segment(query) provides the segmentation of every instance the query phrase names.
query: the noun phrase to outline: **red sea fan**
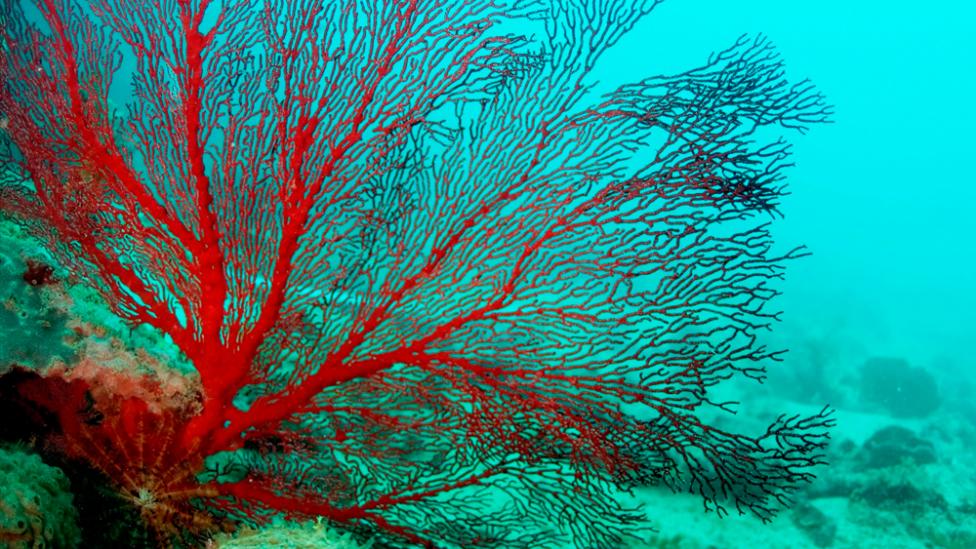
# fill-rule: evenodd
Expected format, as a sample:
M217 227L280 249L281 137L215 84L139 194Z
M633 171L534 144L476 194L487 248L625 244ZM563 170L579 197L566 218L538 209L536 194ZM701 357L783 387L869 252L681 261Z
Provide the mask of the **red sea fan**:
M733 508L768 519L821 460L829 417L781 418L756 437L734 433L702 421L701 407L727 407L710 400L710 388L733 375L762 379L764 364L779 357L756 340L777 318L767 307L784 262L800 252L775 255L763 217L775 211L789 152L784 141L758 142L773 130L803 129L830 114L812 85L787 83L780 59L764 39L744 39L685 74L643 78L602 97L594 96L592 71L600 56L659 2L623 0L489 1L485 0L261 1L0 0L6 15L0 60L0 111L5 121L0 150L6 168L0 208L46 241L70 274L91 284L120 318L164 334L196 372L174 405L160 406L135 372L62 379L65 400L42 400L59 414L65 451L104 472L162 539L223 528L228 521L261 522L277 513L295 518L322 517L392 545L612 547L642 522L612 494L651 482L697 492L715 509Z

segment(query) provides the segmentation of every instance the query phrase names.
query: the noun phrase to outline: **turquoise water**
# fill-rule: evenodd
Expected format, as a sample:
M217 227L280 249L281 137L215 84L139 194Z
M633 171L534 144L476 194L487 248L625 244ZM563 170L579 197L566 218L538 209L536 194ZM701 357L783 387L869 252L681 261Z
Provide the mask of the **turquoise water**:
M815 510L785 515L765 529L730 519L718 524L696 518L694 502L687 502L687 511L669 522L702 544L723 547L974 547L974 470L976 360L971 352L976 341L976 179L970 166L976 123L976 40L976 4L962 1L908 2L828 2L666 2L613 52L620 55L605 77L627 74L647 64L650 71L679 70L700 61L716 46L731 42L741 32L764 32L781 52L792 78L810 77L835 107L834 122L793 139L796 165L776 233L781 244L806 243L814 255L791 264L779 303L785 314L777 336L792 352L770 375L770 398L832 403L838 410L831 467L824 471L806 500ZM889 468L866 465L864 454L891 433L901 438L892 448L924 448L924 457L891 450L905 462ZM939 405L908 416L901 406L933 399ZM639 64L622 51L629 48L644 52ZM905 361L867 364L873 356ZM907 428L916 438L885 427Z
M972 312L976 307L976 280L972 259L976 254L976 177L967 164L972 155L976 122L976 39L972 30L976 7L965 1L905 2L846 2L840 0L814 3L763 1L733 2L666 1L614 50L604 66L608 78L641 72L668 72L699 64L713 49L732 42L742 32L766 34L782 54L791 78L810 78L835 106L834 124L815 127L807 136L792 138L797 167L792 171L784 221L776 226L779 240L806 243L815 255L792 266L782 302L788 324L802 326L816 320L809 315L845 316L855 337L881 338L893 353L917 353L922 361L946 353L965 361L966 347L976 341ZM628 51L640 51L642 59L636 64Z

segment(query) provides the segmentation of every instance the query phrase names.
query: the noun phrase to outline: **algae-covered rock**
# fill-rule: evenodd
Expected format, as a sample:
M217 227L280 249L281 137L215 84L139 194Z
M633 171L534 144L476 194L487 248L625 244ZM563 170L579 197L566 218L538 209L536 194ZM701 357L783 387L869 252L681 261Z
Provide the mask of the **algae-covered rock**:
M372 542L362 542L356 539L352 533L343 533L331 527L323 520L301 524L283 521L278 521L274 524L257 529L243 529L232 536L222 535L208 543L207 547L215 549L270 548L289 549L369 549L373 546Z
M69 549L78 547L81 536L78 524L78 514L74 507L68 479L60 469L43 463L39 456L17 448L0 448L0 507L0 547L7 549Z
M0 246L4 251L0 256L0 374L17 364L32 369L41 369L55 359L69 360L73 353L62 341L68 333L66 326L67 318L65 310L54 305L49 297L60 289L50 289L59 273L37 256L38 250L19 237L12 225L0 221Z

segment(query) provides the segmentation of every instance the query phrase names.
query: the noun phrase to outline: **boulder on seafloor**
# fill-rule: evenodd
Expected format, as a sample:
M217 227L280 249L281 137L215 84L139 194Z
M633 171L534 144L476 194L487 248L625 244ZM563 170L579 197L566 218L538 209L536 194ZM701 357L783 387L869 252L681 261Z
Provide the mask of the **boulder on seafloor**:
M861 376L860 391L863 401L880 407L892 416L902 418L914 418L925 417L937 409L942 403L937 384L933 376L923 368L913 366L903 359L897 358L873 358L866 361L860 370Z

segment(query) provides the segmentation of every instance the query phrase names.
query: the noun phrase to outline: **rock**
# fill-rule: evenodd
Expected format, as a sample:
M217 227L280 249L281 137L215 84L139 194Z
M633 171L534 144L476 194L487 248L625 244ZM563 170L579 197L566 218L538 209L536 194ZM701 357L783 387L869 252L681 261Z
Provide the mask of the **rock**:
M906 462L910 462L916 465L923 465L934 463L937 459L935 448L932 443L919 437L909 429L899 426L888 426L874 433L862 446L857 455L857 459L865 469L875 469L895 466Z
M78 513L74 506L68 479L61 470L43 463L40 457L17 448L0 448L0 497L0 546L9 549L70 549L78 546L81 536L78 524Z
M911 366L906 360L895 358L873 358L866 361L861 370L861 396L865 402L880 406L893 416L901 418L915 418L927 416L941 405L941 398L934 377L924 369Z
M812 505L806 503L796 507L792 512L792 520L797 527L804 532L813 544L817 547L831 547L834 543L838 528L836 522L821 511Z

